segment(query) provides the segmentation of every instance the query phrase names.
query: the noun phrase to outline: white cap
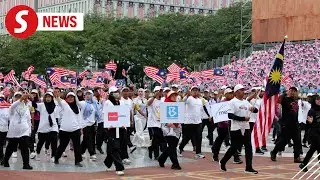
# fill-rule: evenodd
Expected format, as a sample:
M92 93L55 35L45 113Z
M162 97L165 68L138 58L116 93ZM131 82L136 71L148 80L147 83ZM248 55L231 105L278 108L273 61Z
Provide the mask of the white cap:
M244 89L244 86L240 84L237 84L234 88L234 92L235 92L241 89Z
M209 92L209 90L207 89L205 89L204 92Z
M70 93L67 93L66 97L71 96L77 97L76 96L73 92L68 92Z
M110 90L108 91L110 95L113 91L114 92L118 91L118 88L114 86L112 86L108 89Z
M23 94L19 91L17 92L16 93L15 91L14 96L19 95L23 96L21 95Z
M223 86L219 89L224 90L228 87L224 85L225 86Z
M4 94L0 93L0 97L3 98L5 98Z
M307 96L310 97L308 96L313 96L313 94L312 93L308 93Z
M30 92L33 93L38 94L38 90L34 89Z
M170 87L173 88L178 88L180 87L176 84L174 84Z
M163 88L160 86L156 86L153 91L154 92L159 91Z
M178 94L178 92L171 90L167 95L167 97L169 97L173 94Z
M93 91L91 90L89 90L84 93L88 93L93 94Z
M228 88L224 90L224 95L228 94L229 93L233 92L233 90L229 88Z
M48 92L48 90L45 94L45 95L49 95L53 97L54 96L52 92Z
M190 90L197 89L199 90L199 87L197 86L192 86Z
M125 90L131 90L127 87L123 87L121 90L121 92Z
M219 94L218 91L214 91L214 94L217 95Z
M166 87L162 90L165 91L169 91L172 90L168 87Z

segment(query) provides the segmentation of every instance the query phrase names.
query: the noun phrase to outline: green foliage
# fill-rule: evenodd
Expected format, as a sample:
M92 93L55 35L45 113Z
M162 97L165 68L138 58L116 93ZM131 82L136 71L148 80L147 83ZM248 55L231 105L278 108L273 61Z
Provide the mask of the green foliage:
M129 74L134 75L133 80L140 80L144 74L142 70L143 66L149 65L161 67L166 67L173 62L189 68L195 65L224 55L234 51L239 50L241 13L241 4L235 4L234 6L218 10L216 14L205 16L195 15L191 16L178 14L169 14L142 21L137 19L130 19L126 18L118 20L94 15L87 16L85 19L85 30L81 32L38 32L33 36L27 39L21 40L1 37L0 42L0 71L5 73L11 69L15 69L18 75L31 64L36 67L36 72L43 72L46 67L55 65L66 67L80 71L87 66L89 61L98 62L100 69L104 67L105 62L112 59L125 66L128 62L135 65ZM244 15L251 16L251 7L247 7L244 11Z

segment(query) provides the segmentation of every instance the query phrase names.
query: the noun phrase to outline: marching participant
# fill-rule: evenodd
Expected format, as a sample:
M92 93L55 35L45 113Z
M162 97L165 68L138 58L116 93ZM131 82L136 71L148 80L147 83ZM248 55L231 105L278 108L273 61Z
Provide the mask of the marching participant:
M36 151L37 152L36 159L38 162L40 159L40 153L43 146L45 142L46 142L50 143L51 147L51 155L52 159L50 160L54 161L54 156L56 153L57 148L58 130L58 125L56 120L58 116L57 117L58 113L54 100L54 95L50 92L46 92L43 99L44 103L38 103L37 105L37 109L36 109L40 114L40 119L38 131L38 141Z
M203 102L202 117L202 133L206 125L207 126L208 132L208 133L207 137L209 141L209 145L213 146L213 137L214 125L212 121L211 112L211 108L209 104L210 97L209 96L209 92L208 90L204 90L204 94L203 99L202 97Z
M123 153L122 149L126 149L127 148L127 142L126 144L127 139L126 130L125 128L115 128L109 127L107 133L108 140L107 143L107 155L104 161L104 163L107 167L107 171L111 171L111 167L113 163L114 164L116 169L116 174L120 176L124 175L124 167L123 163L122 158L125 155L121 155L124 153L127 157L127 151L125 150ZM104 107L103 108L105 109L111 106L116 106L120 105L120 94L117 87L113 86L109 88L109 99L104 103Z
M11 105L5 101L5 96L2 94L0 94L0 162L3 160L4 156L3 148L6 143L6 138L8 130L9 122L9 109Z
M181 170L177 156L177 148L180 136L182 131L181 126L179 123L175 123L171 124L167 123L168 124L162 124L162 128L163 134L165 137L166 142L168 146L164 151L159 157L158 159L159 165L160 167L164 167L164 163L165 163L168 157L169 157L172 163L171 169L177 170ZM165 102L175 102L177 101L178 93L175 91L170 91L167 95Z
M59 164L59 160L69 143L70 139L72 140L74 151L75 161L75 165L78 167L82 167L84 166L80 163L82 162L80 141L81 131L80 133L81 127L82 117L79 108L78 104L78 100L76 96L73 92L69 92L66 96L66 101L60 99L60 97L57 97L57 101L63 112L61 119L59 135L60 143L55 156L55 164Z
M138 88L138 96L135 100L135 102L134 109L136 113L134 117L135 122L135 126L136 132L132 140L133 144L139 147L144 147L145 145L145 141L143 132L146 124L147 114L146 105L147 101L144 97L144 91L141 87L139 90Z
M245 172L256 174L259 173L253 169L252 164L252 155L251 134L250 127L249 123L250 117L249 118L250 112L257 113L258 109L252 106L248 101L244 100L244 88L242 84L237 84L234 89L235 96L229 103L231 111L227 117L231 119L231 133L230 131L231 139L231 147L227 151L224 157L220 160L219 164L222 171L227 171L226 166L227 161L236 153L239 148L243 145L245 146L245 150L246 166Z
M30 166L29 161L29 150L28 145L29 137L31 134L31 123L30 106L28 105L28 101L29 95L27 94L22 95L22 93L17 91L14 95L15 98L19 98L19 99L15 101L9 109L10 117L9 130L8 128L7 138L10 140L6 149L5 155L2 162L0 163L5 167L9 167L9 159L12 154L19 144L20 149L23 162L23 169L31 170L34 169ZM21 98L18 97L20 96Z
M102 147L103 142L104 142L106 137L106 133L104 128L103 117L103 105L105 101L105 99L103 99L99 91L101 88L98 87L94 89L94 99L96 100L97 104L100 113L100 117L101 118L97 119L97 125L96 140L96 147L100 154L104 154L104 152L101 147Z

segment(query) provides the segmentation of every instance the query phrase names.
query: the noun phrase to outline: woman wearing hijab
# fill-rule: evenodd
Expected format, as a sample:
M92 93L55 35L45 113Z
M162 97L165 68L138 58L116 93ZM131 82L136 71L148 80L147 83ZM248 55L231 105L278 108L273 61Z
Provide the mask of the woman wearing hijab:
M78 168L84 166L81 164L82 160L81 153L80 139L81 133L80 129L81 129L82 116L81 116L78 104L78 101L75 94L73 92L69 92L66 96L66 101L62 100L58 97L57 96L57 101L63 112L62 119L61 117L59 136L60 142L59 146L55 155L55 164L59 164L59 160L69 143L70 139L72 140L74 151L75 160L75 164Z
M13 103L9 110L10 118L9 128L8 130L7 137L9 140L8 146L7 146L4 158L2 162L0 163L5 167L10 167L9 162L9 160L12 154L19 144L19 147L21 151L21 155L23 160L23 169L31 170L32 168L29 163L29 150L28 145L29 137L31 133L31 123L30 106L28 105L28 101L29 95L24 93L23 97L21 92L16 92L14 96L17 97L17 95L22 96L20 99Z
M111 169L112 164L114 164L116 169L116 174L120 176L124 175L124 167L121 156L122 152L121 151L122 147L126 147L127 146L126 139L127 138L126 133L126 129L124 128L109 128L107 132L108 141L107 142L107 155L104 161L104 164L108 167L107 171L110 171ZM109 88L109 98L105 103L103 108L106 109L111 106L116 106L120 105L120 94L117 88L113 86Z
M82 149L82 152L83 158L86 151L87 148L88 150L90 155L90 159L94 161L98 158L96 157L95 152L95 124L97 119L99 119L101 115L96 101L94 100L93 99L93 92L90 90L85 93L85 101L81 101L80 103L82 108L81 108L83 115L82 127L83 129L83 140L81 145Z
M168 146L163 153L159 156L158 160L160 167L164 167L164 163L165 163L168 157L169 157L172 163L171 169L177 170L181 170L181 168L178 161L177 154L177 148L180 136L181 136L182 129L180 124L176 123L168 123L166 124L162 124L162 128L163 134L165 137L166 142ZM178 93L174 91L170 91L164 101L165 102L176 102L178 94Z
M140 147L144 147L145 145L144 133L143 133L146 123L147 115L147 111L146 107L147 99L144 98L144 89L140 88L138 91L138 96L135 100L134 105L134 109L136 112L135 117L134 115L135 124L135 128L136 132L134 136L132 141L135 146Z
M45 95L43 99L44 103L38 103L37 106L37 110L40 114L40 119L38 131L38 142L36 150L37 155L36 156L36 160L39 161L40 159L40 153L43 146L46 141L50 143L51 145L51 161L54 161L54 155L56 154L57 146L58 127L56 119L58 116L58 112L53 97L54 99L53 93L49 92L48 91Z
M81 88L78 89L76 94L79 101L83 101L84 100L84 96L83 92Z

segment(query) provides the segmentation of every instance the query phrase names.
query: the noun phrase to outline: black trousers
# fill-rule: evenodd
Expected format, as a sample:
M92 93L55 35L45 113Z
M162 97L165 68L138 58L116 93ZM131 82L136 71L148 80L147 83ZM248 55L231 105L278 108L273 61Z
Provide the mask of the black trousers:
M91 125L93 126L87 126L83 128L83 140L81 144L81 154L84 154L86 152L87 148L90 155L90 156L95 155L95 125Z
M280 126L279 119L278 121L276 120L274 120L273 123L273 136L272 134L273 139L279 138L280 137L281 129L281 124Z
M150 148L149 146L149 150L150 150L154 153L154 157L157 158L159 157L159 152L160 148L164 150L166 148L161 148L163 147L165 143L163 133L161 128L155 127L153 127L150 129L152 134L152 140Z
M177 151L176 149L178 145L179 139L177 137L173 136L168 136L164 137L168 146L167 147L161 155L159 156L158 161L161 163L165 163L168 157L169 157L171 161L173 166L179 166L179 164L177 156Z
M58 137L58 133L54 131L50 131L52 132L44 133L38 133L38 139L37 148L36 150L37 154L40 154L42 148L45 142L50 142L51 146L51 156L54 157L56 153L57 149L57 143Z
M206 125L208 130L208 135L209 143L212 144L213 144L213 133L214 129L213 125L215 125L210 121L208 120L210 119L202 119L202 133Z
M293 127L295 126L290 127L286 126L282 126L281 131L281 135L277 141L275 146L273 150L273 153L277 154L279 151L283 151L285 147L291 139L293 140L294 144L294 158L298 158L300 155L302 147L301 144L301 134L298 126ZM299 134L300 132L300 136Z
M305 144L308 143L309 145L311 141L310 140L309 133L310 125L306 124L304 129L305 131L304 138L303 136L303 141L301 141Z
M231 145L229 149L227 151L225 155L221 160L220 162L223 164L226 164L229 159L236 153L240 146L241 148L243 144L245 147L245 153L246 165L246 169L251 169L252 167L252 156L253 156L251 140L251 133L250 129L246 129L244 134L243 136L241 130L233 131L230 132L231 138Z
M196 154L200 154L201 152L202 134L202 125L201 123L199 124L185 124L182 126L183 132L182 139L181 143L179 147L180 150L183 150L184 148L193 137L194 137L195 143L194 141L196 148Z
M72 140L74 150L75 164L78 163L82 162L81 150L80 139L81 134L80 129L72 132L60 131L59 132L59 136L60 142L59 146L55 155L55 160L59 160L69 143L70 139Z
M98 124L96 136L96 146L99 151L102 148L103 142L107 142L107 132L105 128L104 130L104 124L105 123L102 122L98 123Z
M1 132L0 130L0 161L3 159L4 155L3 149L5 144L6 144L6 138L7 132Z
M221 147L222 144L226 139L229 135L229 129L227 128L223 128L217 127L218 136L215 140L213 145L211 149L213 154L213 157L218 157ZM239 157L238 153L235 153L234 156L235 158L239 158Z
M127 127L127 144L129 148L132 147L133 147L133 145L131 141L131 137L130 139L131 134L133 131L134 130L130 127Z
M7 164L11 156L14 151L15 149L16 151L18 144L20 149L23 162L24 167L29 165L29 147L28 149L29 136L22 136L24 137L16 138L9 138L8 146L7 146L4 157L3 161Z
M124 170L124 166L122 162L122 160L123 160L121 156L122 152L121 151L121 147L125 145L126 149L127 147L126 142L127 136L126 129L120 128L119 131L119 138L116 138L116 129L114 128L107 130L107 135L108 139L107 144L108 148L107 149L107 155L104 161L104 164L109 168L111 167L114 162L115 168L116 166L116 171L122 171Z
M311 145L309 150L306 155L303 161L303 164L307 165L315 152L316 150L319 154L320 150L320 137L319 135L317 136L310 136Z
M34 120L34 126L32 132L31 130L31 134L29 142L29 146L30 152L34 152L34 143L36 143L35 136L37 132L39 125L40 120Z

